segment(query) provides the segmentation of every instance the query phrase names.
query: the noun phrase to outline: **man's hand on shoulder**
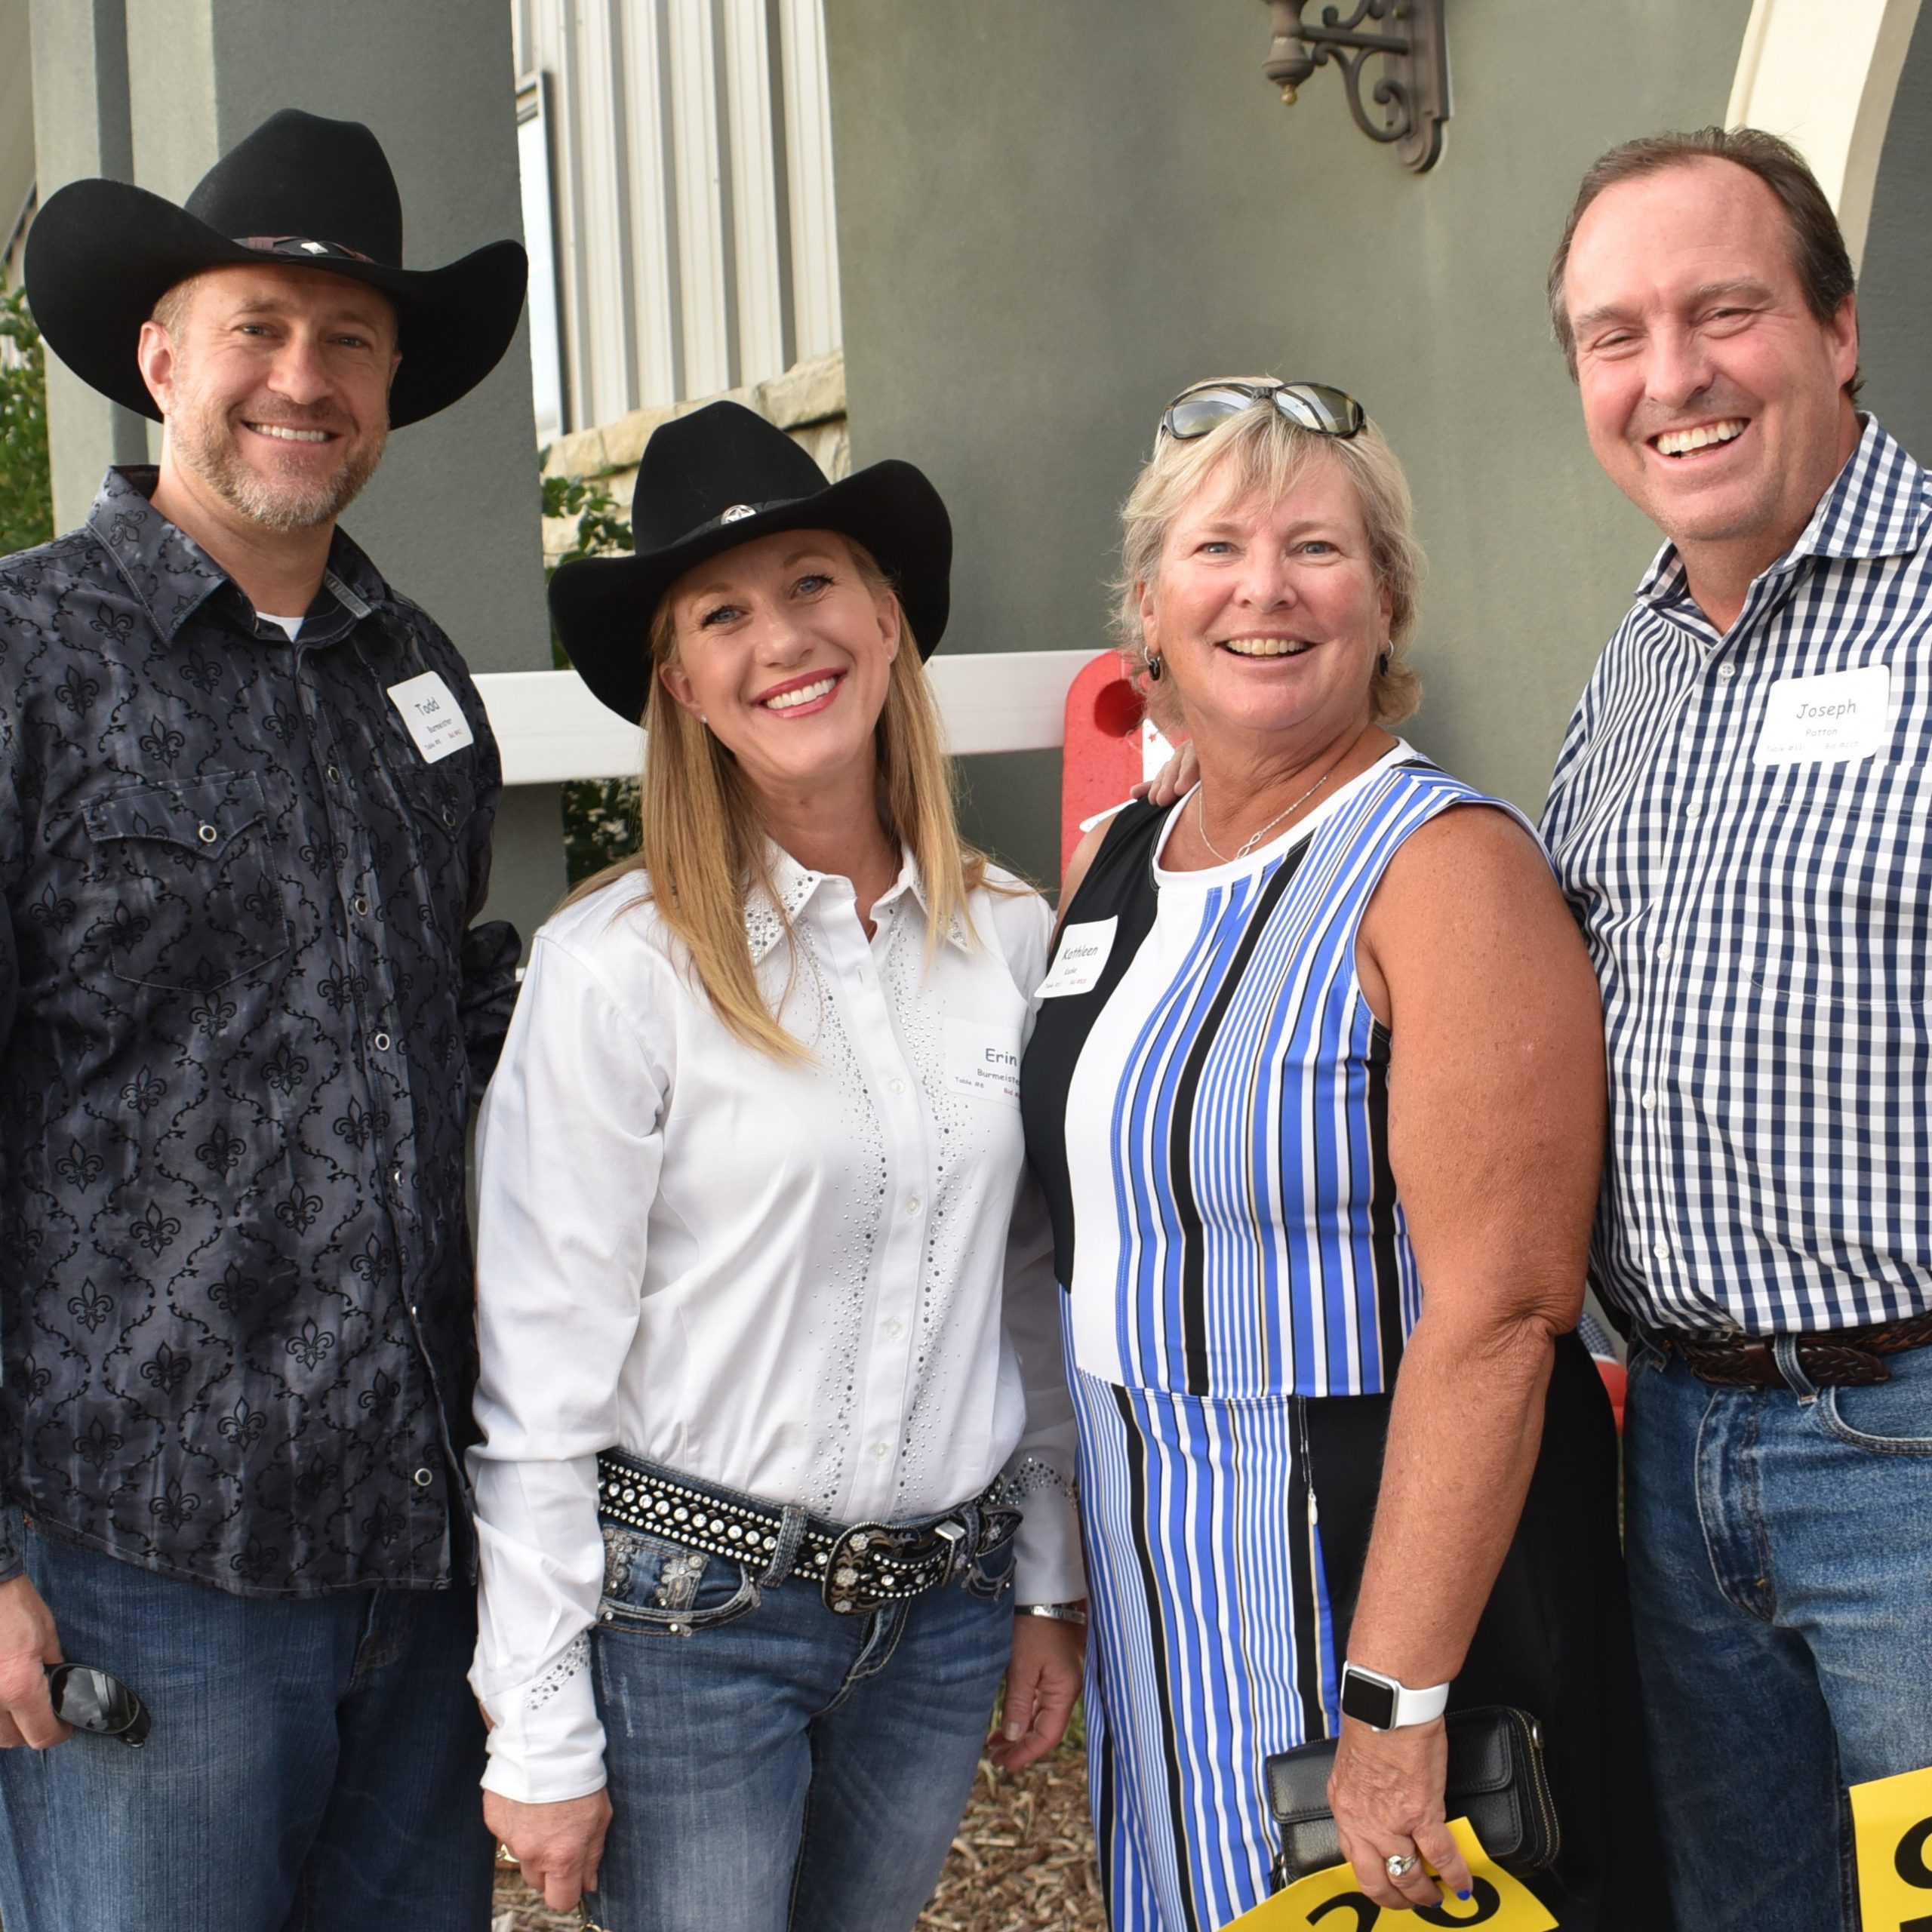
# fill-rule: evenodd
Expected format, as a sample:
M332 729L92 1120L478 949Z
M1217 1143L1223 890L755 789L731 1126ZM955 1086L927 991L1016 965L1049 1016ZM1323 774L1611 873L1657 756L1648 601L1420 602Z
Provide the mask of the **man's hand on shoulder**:
M0 1586L0 1749L24 1745L42 1749L62 1742L72 1734L71 1729L54 1716L47 1686L46 1667L63 1661L53 1617L29 1579L22 1574Z

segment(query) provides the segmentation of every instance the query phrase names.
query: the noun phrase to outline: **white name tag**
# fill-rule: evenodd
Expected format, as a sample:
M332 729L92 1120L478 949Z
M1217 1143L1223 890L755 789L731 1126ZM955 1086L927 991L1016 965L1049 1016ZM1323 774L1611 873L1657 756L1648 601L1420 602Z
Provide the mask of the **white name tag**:
M432 671L389 688L388 692L426 762L434 762L474 743L472 733L454 697L440 675Z
M1065 928L1050 972L1037 990L1036 996L1041 998L1080 994L1091 990L1097 983L1110 954L1118 922L1116 916L1100 921L1075 924Z
M974 1097L1017 1106L1019 1100L1020 1038L1017 1026L1003 1028L949 1018L946 1022L946 1079L949 1089Z
M1887 666L1878 665L1811 677L1779 679L1770 688L1764 721L1753 755L1753 764L1761 766L1798 762L1840 761L1866 758L1881 749L1890 736L1890 676Z

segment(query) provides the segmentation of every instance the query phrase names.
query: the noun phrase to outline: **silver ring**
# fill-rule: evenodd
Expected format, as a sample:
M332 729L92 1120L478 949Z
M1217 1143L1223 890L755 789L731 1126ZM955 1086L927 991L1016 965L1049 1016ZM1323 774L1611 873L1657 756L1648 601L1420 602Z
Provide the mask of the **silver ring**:
M1389 1855L1385 1861L1385 1869L1391 1881L1398 1881L1407 1875L1420 1862L1418 1855L1396 1854Z

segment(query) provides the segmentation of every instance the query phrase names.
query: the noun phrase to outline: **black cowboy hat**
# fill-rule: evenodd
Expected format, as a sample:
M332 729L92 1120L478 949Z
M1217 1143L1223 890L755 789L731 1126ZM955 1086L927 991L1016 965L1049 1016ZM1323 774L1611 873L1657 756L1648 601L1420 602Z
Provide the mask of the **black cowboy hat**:
M737 403L717 402L663 425L651 436L640 463L632 503L634 556L583 559L559 567L549 584L549 608L560 639L584 681L601 702L632 724L641 719L651 686L648 630L661 598L682 574L709 558L770 533L796 529L835 531L862 543L890 576L922 659L931 655L947 623L952 541L949 517L935 488L915 466L900 460L882 460L833 485L804 449L764 418Z
M215 165L180 207L134 186L100 178L75 181L56 192L38 213L29 232L23 275L36 325L60 359L94 389L150 419L161 418L135 359L139 330L166 290L207 269L245 263L320 268L377 288L395 305L403 355L389 398L392 427L418 421L455 401L489 374L509 344L520 315L528 269L523 249L513 240L493 243L437 270L402 268L403 220L397 185L380 146L367 127L286 109L272 115Z

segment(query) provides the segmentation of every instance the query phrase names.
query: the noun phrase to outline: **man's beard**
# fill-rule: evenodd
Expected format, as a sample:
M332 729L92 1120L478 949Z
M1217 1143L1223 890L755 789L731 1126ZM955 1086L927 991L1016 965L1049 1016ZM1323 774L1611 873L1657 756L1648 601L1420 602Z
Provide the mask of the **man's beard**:
M180 460L235 510L263 528L284 534L332 523L358 495L379 464L386 445L386 423L369 435L331 477L266 476L243 460L236 445L237 429L218 409L195 406L171 414L167 427ZM288 428L309 426L278 413L269 420Z

